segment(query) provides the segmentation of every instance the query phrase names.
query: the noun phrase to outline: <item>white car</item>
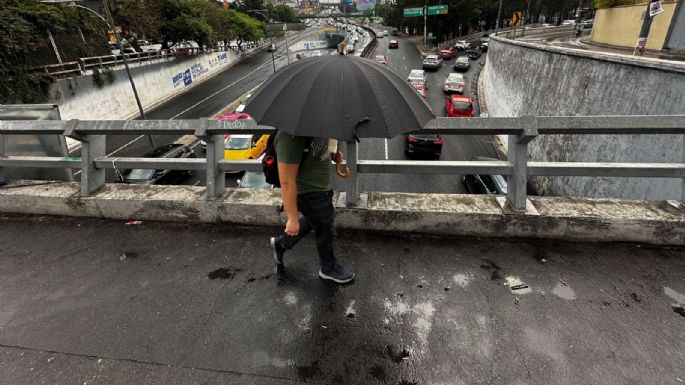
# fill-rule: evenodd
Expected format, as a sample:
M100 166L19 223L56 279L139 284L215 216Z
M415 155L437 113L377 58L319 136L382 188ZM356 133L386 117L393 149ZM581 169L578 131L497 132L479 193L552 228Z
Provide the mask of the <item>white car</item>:
M387 30L383 30L383 36L388 36L388 34L389 34Z
M443 91L446 93L450 93L454 92L458 93L463 94L464 90L465 84L464 76L462 74L454 73L449 73L444 82Z
M413 69L410 73L407 80L412 83L424 83L425 85L426 79L426 74L424 70Z
M317 57L322 56L322 55L321 51L317 50L318 51L314 51L312 55L312 57Z
M469 48L470 48L470 43L464 40L460 40L456 42L454 47L458 50L465 50Z
M576 25L576 21L574 20L564 20L561 25L564 26L574 26Z
M241 102L239 106L236 108L235 112L238 113L243 113L247 103L251 97L253 95L250 93L245 96L245 97Z

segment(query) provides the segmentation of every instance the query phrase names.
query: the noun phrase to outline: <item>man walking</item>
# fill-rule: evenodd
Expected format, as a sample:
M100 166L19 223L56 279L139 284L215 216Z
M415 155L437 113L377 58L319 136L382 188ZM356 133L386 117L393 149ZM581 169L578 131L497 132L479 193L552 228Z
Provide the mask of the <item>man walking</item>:
M303 237L313 230L316 238L316 246L319 256L320 266L319 277L339 283L348 283L354 279L354 274L338 263L334 255L334 208L332 204L333 193L331 187L332 172L331 160L340 163L344 160L342 152L329 152L329 140L325 138L300 137L280 131L276 134L275 143L282 200L287 218L284 234L277 238L271 238L271 245L278 273L284 269L283 258L285 251L292 249Z

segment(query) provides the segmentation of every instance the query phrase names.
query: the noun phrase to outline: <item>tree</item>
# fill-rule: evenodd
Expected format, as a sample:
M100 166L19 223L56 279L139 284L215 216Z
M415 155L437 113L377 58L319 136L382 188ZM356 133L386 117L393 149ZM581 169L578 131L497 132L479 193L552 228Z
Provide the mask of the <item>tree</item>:
M297 15L292 7L282 4L274 6L269 2L268 8L270 12L271 19L278 22L293 23L298 21Z
M162 9L165 5L162 0L148 0L144 1L136 0L115 0L109 2L110 8L115 24L122 27L123 36L129 40L133 40L133 38L157 38L160 34L160 26L162 22Z
M264 37L263 23L243 13L230 9L226 11L230 13L229 21L230 19L230 28L234 31L239 50L242 50L242 44L247 41L256 41Z
M204 19L204 12L211 3L207 0L167 0L161 10L160 36L162 40L163 47L171 43L171 45L181 42L191 40L195 41L200 47L209 46L215 42L214 31L211 27Z
M0 103L41 103L47 100L49 88L54 79L37 68L42 65L56 63L56 57L48 39L48 30L56 39L59 35L70 36L69 44L58 47L63 59L75 60L78 53L87 52L101 52L106 48L105 31L100 20L84 11L69 7L41 3L36 0L4 0L0 12ZM95 36L95 39L85 39L85 43L78 37L80 28L85 36Z

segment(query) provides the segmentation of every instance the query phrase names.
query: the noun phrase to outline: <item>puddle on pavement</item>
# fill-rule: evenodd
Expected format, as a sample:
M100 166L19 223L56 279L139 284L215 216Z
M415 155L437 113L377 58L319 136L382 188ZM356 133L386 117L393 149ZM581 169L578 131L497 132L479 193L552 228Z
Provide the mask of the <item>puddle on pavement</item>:
M674 305L676 304L672 305L671 305L674 312L684 317L685 317L685 307L684 307L680 305Z
M392 346L388 345L386 346L388 355L393 362L398 363L402 362L404 360L408 360L410 355L409 351L405 349L403 349L399 352L395 352Z
M490 272L491 274L490 279L494 281L498 281L502 279L501 271L501 267L489 260L484 260L484 262L480 264L480 268Z
M381 382L385 382L386 380L386 374L384 368L381 366L373 366L368 370L368 374L369 374L375 379Z
M575 293L572 288L568 286L569 285L563 282L561 282L556 285L552 291L553 294L563 299L570 300L574 300L577 298Z
M271 278L272 274L267 274L269 275L264 275L257 277L251 277L246 280L248 281L246 282L251 283L256 281L267 280Z
M229 267L223 267L225 268L220 268L213 271L207 274L208 278L212 280L217 279L230 279L234 277L237 272L242 271L241 269L232 269Z
M298 376L301 380L306 380L311 379L316 376L320 376L322 374L321 370L319 366L319 360L312 362L312 364L308 366L302 366L294 365L297 372Z

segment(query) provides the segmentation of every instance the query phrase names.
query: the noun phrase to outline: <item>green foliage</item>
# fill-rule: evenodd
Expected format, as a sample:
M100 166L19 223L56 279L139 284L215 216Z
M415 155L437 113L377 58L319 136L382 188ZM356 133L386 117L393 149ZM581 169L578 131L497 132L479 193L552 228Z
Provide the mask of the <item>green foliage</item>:
M235 33L236 38L241 45L243 41L255 41L261 39L264 35L263 23L241 12L230 9L226 11L230 13L229 19L230 21L229 26Z
M293 8L287 5L281 4L274 6L270 3L268 7L270 11L270 15L272 20L279 22L294 23L298 21L297 15Z
M81 15L77 9L40 3L36 0L4 0L0 9L0 103L41 103L47 100L49 88L54 80L36 66L54 63L55 57L47 37L48 31L55 35L77 33L79 26L85 34L91 34L95 31L104 32L91 17ZM73 43L64 49L66 53L92 50L92 47L84 46L81 40L74 39ZM48 57L42 54L48 52Z

